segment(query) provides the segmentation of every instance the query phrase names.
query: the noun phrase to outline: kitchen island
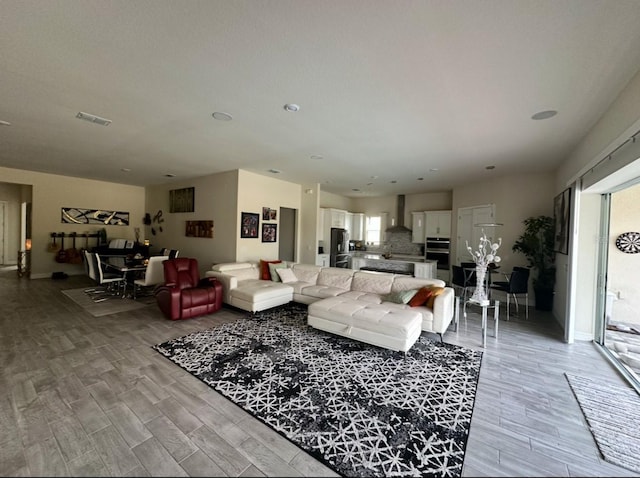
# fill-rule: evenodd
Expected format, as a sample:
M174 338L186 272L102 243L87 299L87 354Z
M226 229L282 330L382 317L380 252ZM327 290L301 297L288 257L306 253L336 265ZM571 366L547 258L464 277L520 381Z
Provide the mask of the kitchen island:
M389 257L385 258L383 254L364 252L358 252L353 254L351 259L352 269L359 270L370 270L393 273L411 275L418 278L436 278L436 274L437 260L426 260L419 256L414 256L397 254L393 254Z

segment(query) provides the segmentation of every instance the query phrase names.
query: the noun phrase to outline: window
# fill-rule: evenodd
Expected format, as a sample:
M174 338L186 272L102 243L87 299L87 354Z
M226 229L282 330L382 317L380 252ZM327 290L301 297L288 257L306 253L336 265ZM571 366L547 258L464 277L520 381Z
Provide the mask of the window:
M382 224L382 220L381 216L366 216L365 239L366 243L377 245L381 243Z

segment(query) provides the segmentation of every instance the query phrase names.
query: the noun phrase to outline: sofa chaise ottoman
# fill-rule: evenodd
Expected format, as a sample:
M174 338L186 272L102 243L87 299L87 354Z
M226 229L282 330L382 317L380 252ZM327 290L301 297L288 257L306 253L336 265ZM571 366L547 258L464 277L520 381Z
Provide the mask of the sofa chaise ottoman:
M422 331L422 315L416 311L397 307L391 303L385 302L378 304L356 300L346 297L336 296L317 301L308 306L308 316L307 323L314 328L374 345L398 351L407 352L418 339Z

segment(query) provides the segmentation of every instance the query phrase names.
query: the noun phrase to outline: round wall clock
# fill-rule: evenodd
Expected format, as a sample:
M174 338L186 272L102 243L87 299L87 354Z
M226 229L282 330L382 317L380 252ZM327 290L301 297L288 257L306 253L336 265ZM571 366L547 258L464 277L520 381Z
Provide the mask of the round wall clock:
M636 232L626 232L619 235L616 240L616 247L621 251L625 253L634 254L640 252L640 233Z

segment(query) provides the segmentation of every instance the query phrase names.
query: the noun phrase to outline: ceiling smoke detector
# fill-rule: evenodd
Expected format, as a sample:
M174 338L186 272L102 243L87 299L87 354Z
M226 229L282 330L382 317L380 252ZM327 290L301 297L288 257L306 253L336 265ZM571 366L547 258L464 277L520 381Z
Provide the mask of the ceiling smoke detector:
M289 112L295 112L299 111L300 107L299 105L295 104L285 104L284 107L285 110Z
M104 126L110 125L113 121L98 116L83 112L77 112L76 118Z

